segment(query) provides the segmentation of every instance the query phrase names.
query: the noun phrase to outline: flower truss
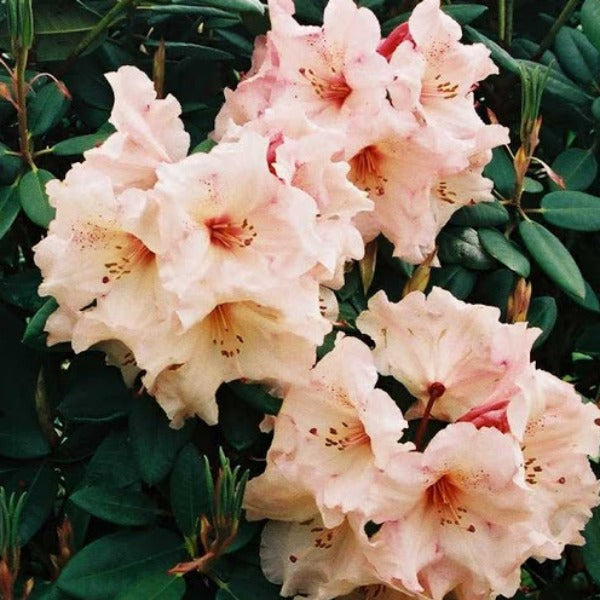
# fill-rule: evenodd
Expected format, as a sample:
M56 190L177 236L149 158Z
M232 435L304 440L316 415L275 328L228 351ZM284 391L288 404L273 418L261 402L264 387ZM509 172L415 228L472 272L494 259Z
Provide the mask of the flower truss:
M374 13L347 0L329 0L321 27L300 25L294 18L292 0L269 0L271 30L256 42L252 67L235 90L228 90L212 136L218 143L209 153L188 154L189 141L175 97L157 98L152 82L139 70L128 66L106 76L116 96L111 120L116 132L46 190L57 215L34 254L43 276L39 294L54 297L59 307L46 323L49 344L69 341L76 352L98 347L121 369L128 383L141 382L162 407L175 428L194 415L212 425L218 422L217 390L222 383L239 380L263 383L283 398L264 473L250 481L244 503L248 519L269 519L262 536L261 561L267 579L282 585L281 594L320 600L404 600L410 598L477 600L513 595L519 584L521 564L530 557L558 559L566 544L583 544L581 531L598 502L599 487L587 461L600 448L599 409L583 403L572 387L530 363L530 350L539 332L523 323L501 324L497 308L463 303L441 288L411 293L395 304L381 290L328 354L316 363L317 349L338 321L335 291L343 286L346 263L364 258L366 244L381 234L392 243L394 256L416 265L432 258L437 234L458 208L491 199L492 182L481 175L494 147L509 142L506 128L482 121L475 108L473 91L481 80L497 71L485 46L462 44L460 27L440 10L438 0L421 0L408 20L383 39ZM414 400L405 414L379 384L381 375L397 380Z

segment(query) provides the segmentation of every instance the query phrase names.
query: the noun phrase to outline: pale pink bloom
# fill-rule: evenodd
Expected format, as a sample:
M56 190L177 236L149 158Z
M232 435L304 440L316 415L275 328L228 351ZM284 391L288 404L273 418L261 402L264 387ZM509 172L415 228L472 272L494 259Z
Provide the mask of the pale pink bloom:
M143 337L130 344L140 367L147 371L143 381L176 426L181 424L184 418L196 414L210 424L217 423L217 406L214 394L221 383L241 378L268 383L296 382L314 362L316 349L332 326L319 312L318 285L309 279L295 283L285 282L276 287L264 287L260 290L240 292L227 298L223 297L200 321L181 332L166 323L164 329L156 327Z
M581 532L592 514L591 509L600 503L600 487L589 464L588 456L596 457L600 450L600 410L592 403L583 404L573 386L544 371L531 368L519 381L519 392L510 400L469 411L461 420L470 421L478 427L494 427L510 431L521 440L526 479L536 516L532 526L541 538L530 552L536 557L558 559L566 544L581 545L585 542Z
M333 527L342 522L345 514L356 511L369 516L365 519L377 520L384 509L385 485L382 481L382 473L390 462L404 460L401 456L415 447L411 444L398 443L407 424L400 410L386 392L375 388L377 373L368 347L356 338L338 337L335 346L300 383L289 386L275 426L278 433L268 455L269 470L273 468L280 471L288 480L299 481L303 487L312 490L326 526ZM403 499L396 489L392 503L399 506Z
M320 240L315 230L317 210L313 199L301 191L283 183L269 170L267 155L269 140L248 130L238 141L220 144L207 154L194 154L176 164L160 167L156 191L161 207L158 224L168 250L161 264L161 278L166 288L178 297L177 313L186 328L201 319L226 297L256 293L267 287L293 281L314 267L318 257Z
M385 375L391 375L401 382L417 400L408 414L409 418L421 416L427 405L431 404L431 415L436 419L455 421L470 409L495 399L502 399L506 394L515 390L515 378L528 369L531 346L540 332L536 328L528 329L526 323L504 324L499 322L500 311L496 308L464 303L442 288L434 288L427 297L420 292L413 292L397 303L391 303L382 290L369 300L369 309L358 317L357 326L375 341L374 356L379 372Z
M160 164L175 162L185 157L187 153L190 139L179 117L181 112L180 103L170 94L164 99L157 99L152 81L141 70L131 66L123 66L116 72L105 75L113 89L115 99L113 109L109 120L116 130L101 146L84 153L85 160L84 165L89 177L95 177L96 173L109 175L117 194L129 188L150 189L156 181L156 169Z
M61 311L49 324L49 328L57 333L71 321L71 336L74 349L80 351L99 341L120 337L124 330L142 330L146 327L152 327L168 310L163 290L158 279L156 250L149 241L155 238L147 233L153 228L147 213L154 214L154 209L143 196L125 202L115 196L111 180L106 176L91 178L85 169L76 167L69 172L64 182L52 181L47 187L50 202L56 209L57 215L50 225L48 235L35 248L35 261L42 271L43 280L38 292L43 296L52 295L61 307ZM100 336L91 330L102 329ZM86 325L89 318L91 328Z
M344 126L346 118L353 113L374 114L386 103L386 87L391 81L392 73L387 61L376 51L380 41L380 28L375 15L367 9L357 7L352 0L330 0L325 9L323 27L299 26L289 14L290 6L282 7L272 0L269 4L272 26L267 38L274 46L278 59L277 79L285 83L270 100L272 104L280 102L287 107L296 106L311 118L323 124Z
M391 513L378 532L371 537L367 557L383 581L395 587L424 595L435 600L441 600L452 590L458 599L487 598L500 594L510 597L518 588L520 577L520 565L525 559L530 546L529 525L533 518L529 506L529 493L523 479L522 458L518 444L514 437L489 428L478 429L469 423L455 423L436 434L421 456L422 484L412 487L416 500L411 510ZM398 473L398 487L404 486L405 467L399 460L395 466Z
M269 521L263 530L260 554L262 569L268 580L277 584L282 584L281 595L307 598L311 600L329 600L350 592L357 586L375 584L378 580L372 567L364 556L363 549L365 535L356 533L353 523L347 520L332 528L326 528L317 514L301 522L285 522Z
M407 594L385 585L385 584L379 583L360 587L351 593L340 598L339 600L412 600L424 598L426 596L411 594Z
M439 0L423 0L415 8L408 22L410 38L402 42L397 48L398 58L393 54L389 63L395 70L396 79L389 89L393 104L404 107L406 95L406 71L409 75L409 80L413 77L414 59L409 58L413 52L421 55L425 62L417 108L422 112L428 123L446 128L459 138L470 137L482 124L475 111L472 90L474 86L491 74L498 73L498 69L490 59L490 51L482 44L465 45L459 42L462 33L459 25L441 10Z

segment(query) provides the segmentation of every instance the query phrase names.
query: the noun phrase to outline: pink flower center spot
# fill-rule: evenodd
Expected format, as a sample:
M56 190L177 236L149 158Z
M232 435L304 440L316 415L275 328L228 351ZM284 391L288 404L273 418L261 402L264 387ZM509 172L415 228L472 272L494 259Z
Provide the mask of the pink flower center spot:
M210 234L210 239L212 244L230 250L234 248L244 248L250 246L256 237L257 234L253 225L249 224L246 218L239 224L233 223L228 216L212 217L205 221L205 225L208 229Z
M426 490L426 501L427 507L437 512L440 516L440 525L462 525L463 516L467 513L467 510L459 505L461 492L460 488L456 486L449 475L445 474ZM471 532L475 530L473 525L468 525L467 530Z
M369 192L373 191L380 196L384 194L387 180L381 173L380 164L382 155L375 145L369 145L364 148L349 161L351 168L350 176L351 180L365 191Z
M118 280L132 272L132 270L146 267L154 261L155 255L140 239L131 234L126 234L126 240L120 240L114 247L116 256L114 260L104 263L104 267L108 270L108 275L102 276L102 282L107 283L112 280Z
M300 68L299 72L308 82L311 86L315 94L321 99L336 105L339 109L345 101L352 91L343 74L339 73L334 67L331 67L331 74L323 75L316 74L312 69Z
M240 333L235 330L235 321L233 317L233 312L231 304L220 304L208 316L213 345L219 350L221 355L227 358L231 358L240 354L244 340Z

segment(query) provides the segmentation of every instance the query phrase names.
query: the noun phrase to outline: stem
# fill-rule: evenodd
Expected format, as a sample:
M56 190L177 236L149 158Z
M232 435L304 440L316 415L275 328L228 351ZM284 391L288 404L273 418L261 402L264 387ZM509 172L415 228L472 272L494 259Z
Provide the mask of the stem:
M27 109L26 105L27 85L25 81L25 73L28 60L28 50L24 49L20 49L16 58L16 62L14 74L14 80L16 92L16 100L18 108L18 127L19 133L20 149L23 160L29 164L32 168L35 168L31 152L27 120Z
M578 3L580 0L568 0L564 6L563 9L542 41L534 55L532 56L531 60L535 62L541 58L545 51L549 49L552 44L557 33L562 26L567 22Z
M508 0L506 12L505 38L505 47L510 48L512 41L513 31L514 9L514 0Z
M498 0L498 37L501 43L505 45L506 31L506 0Z
M64 74L72 65L79 56L103 34L118 18L125 10L136 5L141 0L118 0L114 7L106 13L73 50L60 70L60 75Z
M439 399L445 392L445 386L441 383L435 382L429 385L428 390L429 399L423 415L419 424L415 439L415 444L418 451L422 451L423 447L423 440L426 429L435 401Z

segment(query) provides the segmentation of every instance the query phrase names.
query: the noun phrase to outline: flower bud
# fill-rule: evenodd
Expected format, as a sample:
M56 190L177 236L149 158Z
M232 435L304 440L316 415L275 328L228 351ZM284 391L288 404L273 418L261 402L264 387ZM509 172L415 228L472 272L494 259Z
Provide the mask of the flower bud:
M424 262L419 265L413 272L411 277L406 283L404 287L402 297L406 296L413 291L423 291L426 289L430 279L431 269L431 265L437 253L437 248L432 253L427 256Z
M8 0L6 5L8 31L10 35L13 54L17 54L21 50L28 50L33 46L34 32L34 24L33 17L32 0Z
M511 296L509 296L507 306L507 321L510 323L523 322L527 320L527 315L531 298L532 288L531 283L526 281L524 278L520 278Z

